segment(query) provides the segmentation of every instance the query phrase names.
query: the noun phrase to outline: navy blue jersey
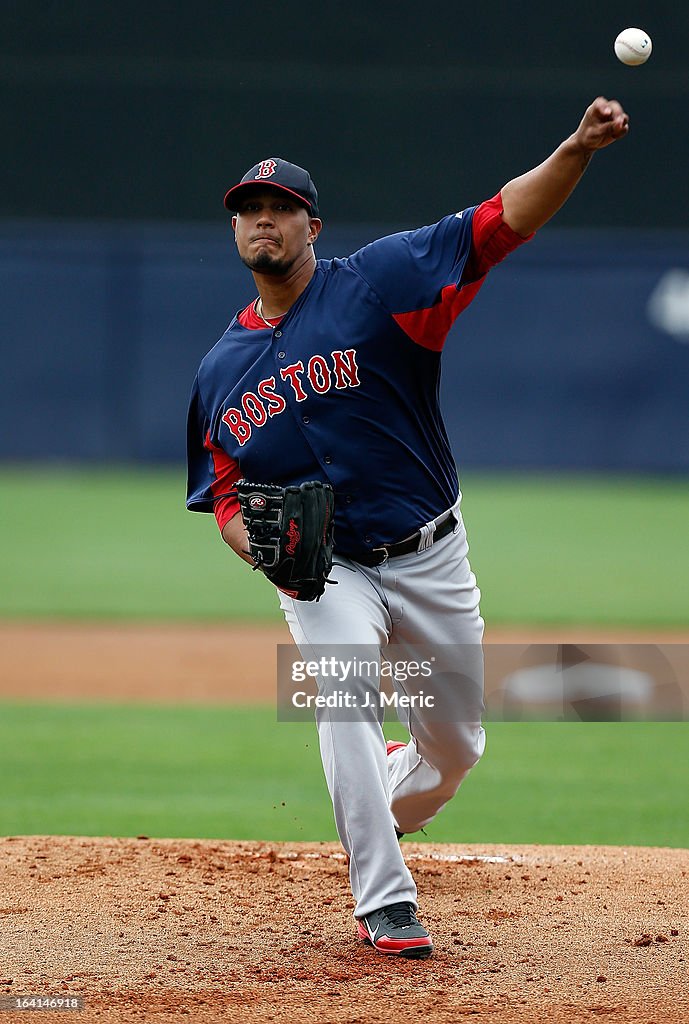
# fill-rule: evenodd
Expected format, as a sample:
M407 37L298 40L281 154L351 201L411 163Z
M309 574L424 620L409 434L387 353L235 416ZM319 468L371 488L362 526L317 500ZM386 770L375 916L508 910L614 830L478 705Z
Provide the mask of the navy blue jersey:
M235 316L225 333L202 362L192 392L188 425L189 474L187 508L209 513L239 475L252 481L289 485L312 479L331 482L335 493L335 550L352 559L376 546L405 538L453 504L458 494L457 473L439 407L440 361L442 346L455 318L475 296L484 278L464 283L463 272L472 247L473 207L430 226L381 238L344 259L318 260L310 283L274 329L249 330Z

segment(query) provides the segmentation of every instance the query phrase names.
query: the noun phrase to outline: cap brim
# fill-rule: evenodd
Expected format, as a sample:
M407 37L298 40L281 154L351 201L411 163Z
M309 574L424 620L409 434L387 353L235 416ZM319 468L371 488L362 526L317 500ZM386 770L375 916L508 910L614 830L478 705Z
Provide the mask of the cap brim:
M236 185L228 190L224 198L224 205L229 211L236 212L239 206L248 192L258 189L272 188L286 193L290 195L303 206L314 216L312 205L306 199L296 192L280 184L269 182L246 182Z

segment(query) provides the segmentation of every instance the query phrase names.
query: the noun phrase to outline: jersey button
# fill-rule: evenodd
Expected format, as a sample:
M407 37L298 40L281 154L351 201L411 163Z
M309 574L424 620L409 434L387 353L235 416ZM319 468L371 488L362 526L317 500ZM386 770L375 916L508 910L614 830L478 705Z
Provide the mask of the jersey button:
M345 503L347 504L351 504L353 500L352 496L350 495L346 495L345 498Z
M332 462L332 457L330 456L325 456L324 459L324 463L327 464L331 464Z
M280 351L276 354L279 359L283 359L285 357L285 353L284 351Z
M275 339L276 338L280 338L282 336L282 332L280 330L276 330L274 334Z
M310 417L308 416L303 416L302 418L302 422L305 424L309 424L310 422Z
M372 543L372 539L371 535L367 535L364 537L365 543L369 544Z

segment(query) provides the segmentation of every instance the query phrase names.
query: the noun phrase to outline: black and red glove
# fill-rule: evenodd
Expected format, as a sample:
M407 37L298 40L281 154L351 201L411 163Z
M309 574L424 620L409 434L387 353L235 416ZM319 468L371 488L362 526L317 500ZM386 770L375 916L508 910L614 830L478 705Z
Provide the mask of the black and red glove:
M254 568L261 570L274 585L297 600L310 601L319 600L325 590L327 578L332 568L334 494L331 486L317 481L311 481L283 488L276 485L252 483L244 479L237 481L236 490L242 515L249 539L250 553L255 563Z

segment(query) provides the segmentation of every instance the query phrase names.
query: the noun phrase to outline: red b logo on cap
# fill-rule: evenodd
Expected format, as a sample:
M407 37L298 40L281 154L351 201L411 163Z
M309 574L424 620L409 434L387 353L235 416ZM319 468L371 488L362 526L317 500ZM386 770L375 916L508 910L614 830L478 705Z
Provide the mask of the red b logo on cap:
M254 179L263 179L272 176L276 170L276 162L273 160L267 159L269 160L263 160L259 165L258 172Z

